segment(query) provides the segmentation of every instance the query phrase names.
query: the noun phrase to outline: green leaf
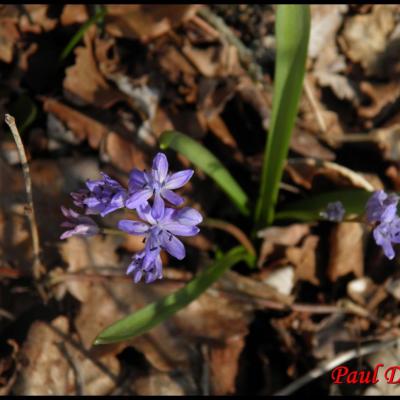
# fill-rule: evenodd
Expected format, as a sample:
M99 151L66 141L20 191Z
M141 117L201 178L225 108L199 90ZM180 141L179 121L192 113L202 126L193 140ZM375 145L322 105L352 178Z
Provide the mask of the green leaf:
M256 209L255 218L256 227L259 228L272 223L281 179L297 112L303 82L310 28L310 11L308 5L285 5L277 5L276 22L276 56L273 103L268 137L265 149L260 192Z
M63 62L79 42L82 38L85 33L90 26L102 20L106 14L106 7L99 7L97 10L95 15L83 24L79 30L75 34L64 49L59 58L59 62Z
M27 128L34 122L37 116L37 106L29 96L28 94L22 93L9 107L9 112L15 117L18 127L21 136Z
M249 215L249 210L247 206L248 199L246 194L229 172L217 158L205 147L188 136L176 131L165 131L160 138L160 147L163 149L171 148L187 157L192 163L201 169L213 179L217 184L228 196L236 207L245 215Z
M184 287L176 292L169 295L158 301L152 303L146 306L127 317L120 320L107 328L98 335L94 342L95 345L117 342L129 339L144 333L174 314L186 306L198 297L222 275L228 269L240 261L244 260L248 257L248 253L241 245L232 249L221 259L217 261L211 266L201 273Z
M324 210L329 202L341 201L346 211L346 216L353 214L361 215L364 211L366 203L372 194L371 192L360 189L350 189L346 190L333 191L312 196L293 202L281 208L275 215L275 220L290 219L294 219L304 221L314 221L322 218L320 217L319 213Z

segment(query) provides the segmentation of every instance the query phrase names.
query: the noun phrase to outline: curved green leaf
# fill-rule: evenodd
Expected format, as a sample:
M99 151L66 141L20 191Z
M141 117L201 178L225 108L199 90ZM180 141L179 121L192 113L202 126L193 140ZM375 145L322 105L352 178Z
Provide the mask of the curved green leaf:
M120 320L107 328L98 335L94 342L95 345L117 342L129 339L144 333L174 314L183 308L198 297L210 286L228 269L240 261L245 260L250 256L242 246L238 246L229 251L226 255L217 261L211 266L201 273L184 287L176 292L169 295L158 301L152 303L148 305L127 317Z
M276 22L276 56L273 103L268 137L265 150L260 192L255 215L255 222L258 229L273 222L279 187L288 150L291 136L298 108L298 105L303 83L310 28L310 11L308 5L285 5L277 5Z
M59 58L59 62L64 61L67 57L79 42L82 38L85 33L90 26L102 20L106 14L106 7L99 7L97 10L95 15L83 24L80 28L74 35L63 50Z
M18 121L20 134L22 135L29 126L36 120L37 116L37 107L33 100L26 93L22 93L9 107L9 112L10 110L11 115L15 116L16 121Z
M364 211L366 203L372 193L361 189L348 189L319 194L295 201L281 208L275 215L275 220L290 219L294 219L304 221L314 221L322 218L320 217L319 213L324 210L329 202L341 201L346 211L346 216L353 214L361 215Z
M160 146L162 149L171 148L187 157L192 163L201 169L213 179L217 184L228 196L239 210L245 215L249 215L249 211L247 205L248 199L246 194L229 172L217 158L205 147L188 136L176 131L165 131L160 138Z

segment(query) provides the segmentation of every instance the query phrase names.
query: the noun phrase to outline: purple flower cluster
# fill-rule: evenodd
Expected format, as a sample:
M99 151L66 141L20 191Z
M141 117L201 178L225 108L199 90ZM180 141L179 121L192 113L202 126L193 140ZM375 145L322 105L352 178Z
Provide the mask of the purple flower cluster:
M85 215L81 215L74 211L62 207L63 215L70 220L62 225L71 229L62 234L61 240L73 235L90 236L97 234L101 230L89 215L97 214L103 217L112 212L125 207L136 211L140 221L128 220L121 220L118 224L119 229L130 234L144 236L145 246L143 250L134 255L127 270L128 274L132 273L136 284L144 277L146 284L162 278L162 263L160 253L162 249L174 257L180 260L186 256L184 244L175 236L195 236L199 231L198 224L202 222L202 216L198 211L190 207L174 208L183 204L184 199L173 191L185 185L193 175L194 170L185 170L174 173L168 173L168 161L164 153L158 153L154 158L150 172L133 169L129 176L128 191L118 183L103 172L101 180L88 180L86 184L87 188L71 194L75 206L83 208ZM152 205L148 202L153 198Z
M345 214L345 210L342 203L339 201L335 202L328 203L328 204L325 210L320 212L321 217L333 222L339 222L343 220Z
M381 246L387 258L393 259L395 255L393 244L400 243L400 218L397 214L397 205L399 201L399 196L392 194L388 195L382 190L377 191L371 196L366 205L366 217L368 222L376 224L376 225L373 231L373 235L376 243Z

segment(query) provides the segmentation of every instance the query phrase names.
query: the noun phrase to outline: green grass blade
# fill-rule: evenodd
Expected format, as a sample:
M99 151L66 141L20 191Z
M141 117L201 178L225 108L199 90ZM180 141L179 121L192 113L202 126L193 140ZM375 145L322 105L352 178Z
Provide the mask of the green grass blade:
M106 7L99 7L94 16L84 23L71 39L67 45L63 50L59 58L59 62L64 61L79 42L82 38L85 33L90 26L102 20L106 14Z
M214 262L214 264L201 273L184 287L176 292L169 295L158 301L152 303L125 318L118 321L101 332L94 341L95 345L117 342L129 339L144 333L174 314L186 306L198 297L210 286L228 269L240 261L244 260L248 257L248 253L242 246L238 246L229 251L224 257Z
M278 196L279 184L282 176L285 160L287 156L290 140L296 116L303 82L310 28L310 13L308 5L285 5L277 5L276 24L276 56L273 103L268 138L265 150L260 192L256 209L255 218L256 227L260 228L273 222L276 202Z
M364 212L366 203L372 193L361 189L348 189L319 194L295 201L283 207L275 214L275 220L292 219L300 220L305 222L322 219L319 215L320 212L324 210L329 202L341 201L346 211L346 216L353 214L361 215Z
M168 131L163 133L160 139L160 146L162 149L171 148L187 157L192 163L201 169L214 180L217 184L228 196L236 207L245 215L249 215L248 203L248 199L246 194L229 172L217 158L205 147L188 136L176 131Z
M18 123L19 129L21 136L29 126L35 121L37 117L38 111L37 107L33 100L26 93L22 93L9 107L9 111L15 118Z

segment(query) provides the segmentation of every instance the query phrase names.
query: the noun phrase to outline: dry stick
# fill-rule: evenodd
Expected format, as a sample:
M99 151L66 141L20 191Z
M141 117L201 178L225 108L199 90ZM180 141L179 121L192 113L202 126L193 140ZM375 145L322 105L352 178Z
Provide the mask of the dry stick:
M354 349L340 354L332 360L328 360L322 363L317 367L310 371L281 390L275 393L274 395L289 395L296 391L313 380L318 378L327 372L357 357L361 357L378 351L387 347L394 345L399 342L399 337L394 339L391 339L384 342L365 345L358 349Z
M254 256L256 256L256 251L254 247L251 242L242 230L241 230L236 226L232 224L225 221L216 219L206 218L202 224L204 226L218 229L226 231L234 237L245 247L248 252Z
M32 185L29 167L24 147L17 127L15 122L15 118L8 114L5 114L5 121L11 131L16 144L23 171L26 192L27 194L28 206L26 209L26 214L29 220L32 240L34 261L33 266L33 274L35 279L38 280L45 271L40 259L40 247L39 236L35 214L32 193Z
M326 133L327 129L326 124L325 122L318 103L316 99L313 91L310 84L308 77L306 76L304 80L304 87L306 95L316 115L316 118L322 132L322 133Z

